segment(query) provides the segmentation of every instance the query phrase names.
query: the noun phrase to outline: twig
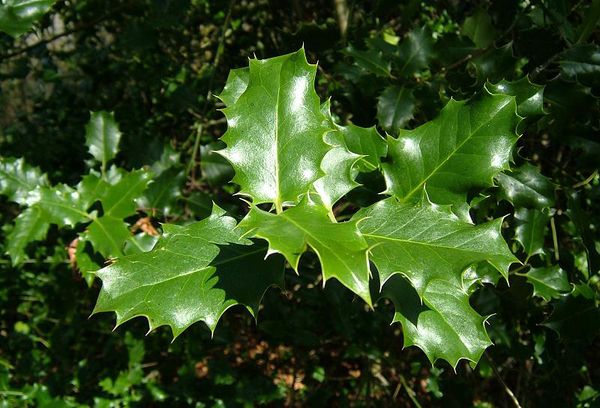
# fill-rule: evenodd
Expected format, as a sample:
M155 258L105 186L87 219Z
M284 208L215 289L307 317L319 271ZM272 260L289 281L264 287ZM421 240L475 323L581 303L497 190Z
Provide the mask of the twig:
M596 169L591 175L584 180L575 184L571 187L576 188L582 187L590 183L598 174L598 170Z
M413 403L417 408L422 408L422 407L416 398L416 394L415 393L408 385L403 375L401 373L400 375L400 382L404 388L409 397Z
M557 234L554 217L551 217L550 221L552 234L553 243L555 254L555 260L558 261L560 260Z
M512 391L505 382L501 376L495 364L489 355L487 351L485 351L485 355L495 375L499 381L502 385L505 391L512 401L517 408L522 408L518 400Z

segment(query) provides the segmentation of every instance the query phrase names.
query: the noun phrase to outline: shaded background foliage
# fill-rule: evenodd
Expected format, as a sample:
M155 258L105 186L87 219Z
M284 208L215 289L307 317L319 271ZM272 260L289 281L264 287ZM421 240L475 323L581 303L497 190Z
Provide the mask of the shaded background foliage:
M431 366L419 349L403 349L400 326L390 326L392 306L381 302L373 314L334 281L321 290L317 260L309 254L303 258L305 274L286 273L286 289L268 291L256 326L239 307L228 312L212 339L204 326L196 324L173 344L166 329L144 336L147 324L138 318L113 332L113 316L103 315L88 319L98 292L98 282L89 290L80 274L68 264L65 249L80 231L53 227L45 240L28 248L29 260L14 269L7 257L0 259L0 404L7 406L239 406L257 404L327 406L513 406L507 389L511 389L523 406L596 406L600 379L598 368L598 274L600 262L598 243L599 71L597 30L600 2L537 1L520 3L490 2L348 1L341 14L347 17L346 30L333 2L160 0L110 1L58 1L29 34L16 39L0 34L0 149L2 156L22 157L48 174L51 181L77 184L91 159L83 142L90 111L113 110L123 135L116 163L127 169L177 162L168 178L176 180L168 211L141 208L155 226L164 221L183 222L205 216L211 198L235 215L245 211L230 187L221 188L232 176L229 165L213 153L226 127L218 100L210 95L220 92L230 68L245 66L250 55L265 58L297 50L304 43L310 61L319 61L318 92L332 96L334 113L343 120L397 134L398 129L415 127L433 118L449 98L465 99L480 91L486 82L515 81L527 75L532 82L544 86L544 113L524 120L514 167L530 162L559 188L550 188L552 224L542 226L542 252L528 257L518 242L519 219L501 187L488 190L489 199L475 197L472 215L477 221L506 215L506 236L518 256L535 268L558 262L576 286L571 294L547 301L536 297L522 270L512 272L509 285L481 286L471 302L481 314L492 314L488 331L495 344L475 368L461 362L457 376L448 365ZM382 180L366 173L363 186L348 195L345 204L371 202L383 188ZM0 196L3 236L9 232L20 207Z

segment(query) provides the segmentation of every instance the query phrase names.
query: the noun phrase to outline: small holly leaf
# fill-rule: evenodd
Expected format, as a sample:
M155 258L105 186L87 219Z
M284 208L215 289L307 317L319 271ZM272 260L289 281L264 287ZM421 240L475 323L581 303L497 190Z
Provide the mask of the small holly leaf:
M413 130L401 130L397 139L388 136L388 161L382 165L387 187L386 193L394 195L403 202L418 201L426 185L429 196L434 203L441 204L453 204L455 212L465 219L469 219L466 198L467 192L491 186L493 178L501 171L508 168L512 150L517 139L515 131L518 120L514 96L494 95L487 93L469 102L460 102L452 100L444 107L438 117Z
M98 111L100 112L91 112L91 116L90 120L86 126L86 144L89 148L89 152L101 165L102 171L106 170L107 163L115 157L118 151L118 146L121 138L121 134L112 112Z
M594 290L588 286L583 285L575 285L573 291L569 296L565 296L554 304L554 309L548 320L541 324L557 332L560 337L566 340L576 340L591 339L595 337L600 329L600 309L598 308Z
M40 19L43 15L47 13L57 0L5 0L0 5L0 30L16 38L30 30L34 23Z
M510 264L518 261L511 253L500 233L502 218L480 225L475 225L461 220L451 212L449 206L439 206L429 202L426 196L417 205L401 203L392 197L381 201L360 211L352 219L358 221L359 229L370 247L370 258L377 268L382 286L393 274L402 274L408 279L422 298L426 294L428 286L434 281L445 281L449 289L462 291L462 274L469 266L487 261L507 279Z
M375 126L369 128L365 128L352 124L345 126L338 126L338 131L340 132L349 151L362 157L356 164L356 169L361 172L370 172L379 168L381 164L381 158L387 154L387 144L377 130Z
M85 175L77 186L76 189L79 194L82 207L89 208L92 204L101 199L110 187L109 182L102 178L100 174L92 170L86 175Z
M326 136L326 140L332 147L325 155L321 164L321 168L326 175L315 181L314 185L315 189L320 196L327 209L331 211L334 204L347 193L360 184L354 181L353 170L354 165L361 159L361 156L350 152L346 146L342 128L337 131L331 132Z
M247 88L249 81L249 68L239 68L230 70L226 83L222 92L217 97L227 106L233 105L239 98Z
M101 268L102 266L97 263L93 258L93 253L91 245L81 237L77 241L77 245L75 255L75 260L77 268L90 288L95 278L95 272Z
M395 310L393 322L400 322L403 328L404 346L416 346L423 350L433 365L439 359L447 360L454 369L462 358L477 363L486 348L492 344L484 327L486 319L473 310L469 303L468 296L454 288L448 288L443 281L433 281L429 288L427 300L423 302L409 282L397 274L389 280L383 287L382 296L392 300Z
M463 24L461 33L471 39L478 48L485 48L491 45L494 41L497 35L495 28L493 26L491 18L487 11L479 7L474 13L474 14L466 18Z
M100 198L105 217L107 215L122 219L135 213L137 208L135 200L141 196L151 179L151 174L144 170L135 170L125 174L115 183L108 188Z
M223 110L228 122L228 130L222 138L228 147L218 152L232 163L235 170L234 182L241 186L240 194L250 196L255 204L273 202L280 210L284 202L297 202L299 196L307 192L315 181L323 175L319 165L329 148L322 138L330 129L320 107L319 98L314 89L316 66L308 64L303 48L294 53L263 60L250 60L248 87L236 102Z
M14 266L20 265L27 257L25 250L28 243L34 241L43 239L46 235L49 225L43 210L38 206L33 206L24 210L16 219L14 227L7 237L7 246L6 250L11 258L12 264Z
M488 91L493 94L502 94L515 96L517 105L517 113L523 117L527 117L540 116L546 114L544 110L544 86L534 84L530 82L528 76L513 82L503 80L495 84L488 82L485 86Z
M411 89L404 86L388 86L378 98L377 111L377 118L381 127L387 131L395 135L412 119L415 109L415 104L416 100Z
M521 207L515 211L515 218L517 222L515 229L515 239L520 243L528 257L528 258L534 255L544 253L544 240L546 228L551 217L540 210Z
M575 80L586 86L593 87L600 85L600 47L597 45L587 44L571 48L561 54L559 62L562 72L567 78Z
M268 213L256 207L252 207L248 215L240 222L239 227L245 231L245 236L261 238L269 241L269 253L281 253L297 272L301 255L306 251L308 244L317 254L321 263L324 283L331 278L336 279L371 305L371 300L369 290L369 272L367 254L367 244L359 232L355 221L338 223L330 219L326 208L306 197L296 206L277 214Z
M22 205L26 204L27 196L39 186L48 186L47 176L36 167L29 166L22 158L18 159L12 158L0 158L0 195L5 195L11 201L16 202Z
M397 71L400 76L410 76L422 70L427 69L429 65L429 61L433 54L433 38L431 33L426 27L421 27L410 31L399 46L399 56L397 62Z
M344 51L345 54L353 58L356 64L365 71L374 74L374 75L386 78L391 77L391 62L384 59L382 52L375 49L369 49L365 51L357 50L353 45L349 45Z
M258 305L264 293L271 285L283 285L283 263L280 257L265 258L267 246L251 245L251 241L240 238L234 219L226 215L216 206L210 218L185 226L163 225L164 233L152 251L123 257L96 273L102 281L102 288L93 313L114 311L117 316L117 326L135 317L143 316L148 319L150 331L162 325L169 325L175 338L193 323L203 320L213 333L219 319L228 308L237 304L244 304L256 318Z
M512 204L516 207L521 207L541 209L548 208L554 206L554 185L550 180L542 175L536 167L528 163L507 173L500 173L495 177L500 188L499 194L499 198L504 199Z
M540 297L547 301L559 298L569 293L572 289L565 271L557 265L555 265L550 267L534 268L525 274L522 274L533 287L533 295Z

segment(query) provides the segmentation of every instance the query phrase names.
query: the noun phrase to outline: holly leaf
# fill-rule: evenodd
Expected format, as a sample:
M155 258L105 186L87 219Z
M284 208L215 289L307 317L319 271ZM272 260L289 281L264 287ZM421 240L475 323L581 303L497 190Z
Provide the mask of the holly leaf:
M142 195L151 179L151 174L144 170L135 170L125 174L115 183L110 186L100 198L105 216L111 216L122 219L135 213L137 207L134 201Z
M349 45L344 51L345 54L353 58L356 64L365 71L374 75L386 78L391 77L391 62L384 59L383 54L381 51L374 49L369 49L365 51L357 50L353 45Z
M461 33L471 39L478 48L485 48L491 45L497 36L497 32L493 26L491 18L487 11L479 7L474 13L474 14L466 18L463 24Z
M517 105L517 113L523 117L529 117L540 116L546 114L544 110L544 86L532 84L527 76L521 79L513 82L503 80L495 84L488 82L485 86L488 91L493 94L502 94L515 96Z
M181 195L181 189L185 181L186 176L182 169L178 166L173 166L161 173L158 177L154 178L145 191L139 202L140 207L153 211L158 211L165 216L169 216Z
M540 210L521 207L515 211L515 218L517 222L515 229L515 239L520 243L528 257L528 258L534 255L544 253L544 240L546 228L551 217Z
M11 259L13 267L22 264L27 258L26 250L27 244L33 241L40 240L44 238L50 225L47 220L44 211L38 206L34 206L26 209L16 218L15 224L12 230L7 237L7 246L6 250Z
M562 72L567 78L575 80L584 85L592 87L600 85L600 47L592 44L587 44L574 47L561 54L559 62Z
M34 23L50 10L56 0L5 0L0 5L0 30L16 38L30 30Z
M567 273L557 265L540 268L533 268L528 272L522 275L526 277L528 282L533 286L533 295L540 297L547 301L559 298L569 293L572 289L568 279Z
M500 173L495 177L499 186L499 198L504 199L512 204L516 207L521 207L541 209L548 208L554 206L554 189L555 187L551 181L542 175L536 167L527 163L513 170L509 173Z
M377 118L381 127L393 134L398 134L401 129L412 119L415 109L415 104L416 100L411 89L401 86L388 86L378 98L377 111Z
M94 312L116 312L118 326L135 317L143 316L148 319L150 332L163 324L170 327L174 337L178 336L194 322L203 321L213 333L219 319L228 308L241 303L256 317L259 303L265 291L272 285L283 285L283 263L280 257L265 258L267 246L251 245L251 241L241 238L234 219L225 215L224 211L215 206L210 217L187 226L163 225L164 233L152 251L123 257L96 273L102 281L102 287Z
M461 358L477 363L488 346L493 345L484 328L486 319L473 310L469 304L468 297L463 293L453 288L446 287L443 281L434 281L429 289L428 302L423 302L409 282L399 275L395 275L383 286L382 297L390 298L395 308L393 322L400 322L403 328L404 342L405 347L416 346L425 352L432 364L441 359L448 361L455 370Z
M380 278L382 295L391 299L397 307L394 321L400 321L405 331L407 345L418 345L433 363L440 358L447 360L454 367L463 358L476 362L490 342L483 325L485 319L477 314L469 305L469 289L472 283L464 277L465 271L474 265L487 262L507 278L510 264L518 261L510 252L500 233L501 219L477 226L461 220L451 212L449 206L437 206L424 197L418 205L402 203L391 197L358 212L352 219L358 220L358 226L370 249L370 259L377 268ZM401 275L407 280L398 279L397 275Z
M568 340L594 339L600 329L600 309L598 308L594 290L588 286L583 284L575 286L572 293L568 296L564 297L554 304L554 310L548 319L542 324L558 333L561 338Z
M370 172L379 168L381 164L381 158L387 154L387 145L382 137L377 130L375 126L369 128L365 128L352 124L345 126L338 126L338 132L340 132L349 151L361 157L356 164L356 169L361 172Z
M393 195L403 202L418 201L426 184L429 196L434 203L441 204L453 204L455 212L465 219L469 219L466 198L467 192L491 186L493 178L501 171L508 168L512 150L517 139L515 131L518 119L514 97L503 95L492 95L487 93L469 102L460 102L452 100L444 107L437 118L413 130L401 130L397 139L388 136L388 162L382 164L387 187L385 193Z
M200 147L200 166L203 178L208 182L210 186L221 186L231 180L234 174L231 164L217 152L224 148L224 144L220 141L216 141Z
M285 202L296 202L299 196L307 192L312 184L323 175L319 165L329 148L322 138L330 129L320 107L319 98L314 89L316 66L308 64L303 48L294 53L263 60L250 60L248 87L236 102L223 110L228 122L228 129L222 140L227 144L227 148L218 152L232 163L235 170L234 182L240 185L242 194L251 197L254 203L273 202L279 210Z
M354 181L353 170L354 165L361 159L361 156L350 152L346 146L342 128L340 130L329 133L326 138L327 142L332 146L324 157L320 168L325 172L326 175L317 180L314 184L315 189L320 196L327 209L331 211L334 204L341 198L359 184Z
M425 296L428 287L431 282L442 280L459 291L463 289L462 274L469 266L487 261L507 279L510 264L518 261L509 250L500 232L502 219L497 219L484 224L474 225L460 219L450 211L450 206L439 206L430 202L426 196L417 205L402 203L392 196L358 212L353 218L358 224L360 230L370 247L370 258L379 271L380 281L382 285L394 274L402 274L410 281L421 297Z
M16 202L22 205L26 204L27 196L39 186L44 186L48 185L47 176L36 167L29 166L22 158L18 159L12 158L0 158L0 194L6 196L11 201Z
M409 76L428 68L430 59L433 54L433 38L431 33L426 27L422 27L410 31L402 42L399 47L399 55L397 64L399 76Z
M227 106L233 105L239 98L247 88L249 81L249 68L239 68L230 70L226 83L222 92L217 97Z
M86 201L81 199L80 194L70 186L61 184L52 187L44 186L40 187L33 192L28 199L27 203L31 206L39 206L44 213L48 222L52 224L56 224L60 226L74 226L79 223L90 221L90 215L86 212L87 208Z
M475 71L475 76L477 79L477 83L484 84L488 81L493 82L497 82L501 80L514 70L516 60L513 56L512 41L506 44L497 48L493 46L482 54L477 56L470 60L469 64Z
M269 213L253 206L247 216L240 222L239 227L245 231L245 236L261 238L269 242L269 253L281 253L297 272L300 258L309 246L315 251L321 262L324 283L331 278L336 279L371 305L371 300L369 290L369 272L367 254L367 244L359 232L355 221L339 223L331 220L325 207L313 201L309 197L305 197L297 206L288 209L278 214Z
M96 160L101 163L101 167L103 172L108 162L113 159L118 151L118 147L121 137L121 132L119 131L117 123L112 112L101 111L97 112L91 112L90 120L86 126L86 145L88 146L89 152Z

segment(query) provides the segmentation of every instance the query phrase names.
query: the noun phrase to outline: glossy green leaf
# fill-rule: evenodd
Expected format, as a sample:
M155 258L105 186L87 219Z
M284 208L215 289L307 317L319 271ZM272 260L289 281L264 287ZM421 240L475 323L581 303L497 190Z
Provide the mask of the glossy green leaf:
M34 206L28 208L21 213L17 218L14 226L7 238L7 245L6 250L11 258L13 267L19 265L28 258L27 257L25 250L28 243L33 241L40 240L44 238L50 224L47 220L43 210L38 206Z
M443 281L454 290L462 291L462 274L469 266L488 261L507 279L509 265L517 261L508 248L500 232L502 219L498 219L481 225L475 225L461 220L451 212L449 206L438 206L428 201L425 196L417 205L398 202L395 198L391 197L358 212L353 219L358 221L359 228L370 247L370 258L377 268L382 286L393 274L401 274L408 278L421 297L426 296L428 286L435 281Z
M507 278L510 264L517 261L509 250L500 233L502 219L476 226L461 220L451 212L449 206L438 206L431 203L425 198L417 205L400 203L394 198L389 198L361 211L353 218L359 220L359 229L370 246L370 258L377 268L382 288L382 295L391 299L397 308L394 320L402 323L407 345L415 345L423 349L433 363L439 358L447 360L454 368L461 358L477 362L486 347L491 344L484 328L484 318L480 316L470 307L468 294L471 283L463 276L469 267L486 261Z
M433 54L433 38L431 33L426 27L411 30L399 46L399 55L397 65L398 67L397 72L402 76L409 76L428 68L430 59Z
M120 218L109 215L105 215L96 219L88 226L84 236L85 239L92 243L95 250L102 254L104 258L112 258L117 257L123 254L124 242L131 238L131 233L126 223Z
M540 173L536 167L528 163L507 173L500 173L495 177L500 188L499 197L508 201L516 207L521 207L541 209L554 206L554 191L555 187L551 181Z
M85 203L81 198L79 193L71 187L62 184L51 187L40 187L31 194L28 200L28 204L39 206L46 215L48 222L52 224L74 226L79 223L86 222L90 220Z
M357 171L366 172L370 172L375 170L381 166L381 158L386 156L387 152L387 145L385 141L374 126L369 128L365 128L351 124L346 126L338 127L338 131L340 132L349 151L362 157L356 164Z
M141 196L150 181L150 174L143 170L135 170L124 174L120 180L110 186L101 197L102 208L105 216L108 215L122 219L135 213L137 206L135 200Z
M102 171L106 170L107 163L115 157L118 151L118 146L121 138L121 134L112 112L100 111L98 112L91 112L90 120L86 126L86 144L89 148L89 152L101 165Z
M485 48L491 45L495 39L497 34L493 26L491 18L487 11L481 8L477 8L474 14L466 18L462 27L462 34L471 39L478 48Z
M233 168L229 162L217 152L224 148L224 144L220 141L216 141L200 147L200 167L203 179L204 179L208 182L210 186L217 187L227 183L233 178L234 174Z
M30 30L34 23L50 10L56 0L4 0L0 5L0 30L14 37L20 36Z
M473 310L466 295L455 288L448 288L443 281L435 281L429 286L427 300L423 302L408 281L397 274L389 280L383 287L382 296L392 300L395 310L393 322L400 322L403 328L404 346L416 346L423 350L433 365L439 359L447 360L454 369L462 358L477 363L485 349L492 344L484 327L486 319Z
M124 257L97 272L97 276L102 280L102 287L94 313L115 311L118 325L141 315L148 319L150 331L159 326L169 325L175 338L194 322L203 321L213 332L222 314L229 308L237 304L244 304L255 317L259 303L264 293L271 285L283 285L283 263L280 257L265 258L267 247L258 245L251 246L251 241L240 238L234 219L224 215L223 211L216 207L209 218L184 227L166 224L163 235L152 251Z
M233 105L239 98L247 88L249 81L249 68L239 68L230 70L226 83L222 92L217 97L227 106Z
M544 253L544 240L547 227L551 217L545 213L536 209L518 208L515 212L515 218L517 222L515 229L515 239L520 243L528 257L528 258L534 255Z
M469 65L473 68L477 83L482 85L486 83L486 81L494 82L498 82L510 75L510 74L514 69L516 60L513 56L512 41L506 44L497 48L493 46L482 54L477 56L470 60Z
M269 253L282 253L297 272L301 256L309 246L316 252L320 260L322 268L323 280L335 278L371 305L371 300L369 290L369 272L367 256L367 244L359 232L355 221L340 223L336 223L329 218L327 208L305 197L297 206L290 208L279 214L271 214L253 206L249 213L240 223L239 227L246 231L245 236L266 239L269 243Z
M343 128L337 131L331 132L327 135L326 140L332 147L325 155L321 164L321 169L325 172L324 176L317 180L314 184L315 189L320 196L323 203L330 211L335 203L346 194L358 185L354 180L353 167L362 157L349 151L343 136Z
M42 173L39 169L28 165L23 159L7 158L0 158L0 195L5 195L11 201L24 205L30 193L39 186L46 186L48 183L46 175Z
M78 238L75 255L76 263L77 268L88 285L88 287L92 285L95 278L95 274L94 274L97 270L101 269L102 265L99 265L93 258L93 250L91 244L81 237Z
M569 283L567 274L563 269L556 265L551 267L535 268L532 269L524 275L529 283L533 285L533 294L547 301L558 298L570 292L572 288Z
M320 108L319 98L314 89L316 66L307 63L304 50L282 56L263 60L250 60L248 87L235 103L223 110L228 122L228 129L222 140L227 144L227 148L218 152L231 161L236 173L233 181L241 186L240 194L250 196L255 203L272 202L280 209L285 202L296 202L301 194L306 193L314 182L323 175L319 165L329 148L323 139L330 129Z
M460 102L452 100L442 110L437 118L413 130L402 130L397 138L388 137L388 161L382 165L387 187L386 193L394 195L403 202L418 201L426 185L431 201L439 204L453 204L455 212L468 220L468 208L466 204L466 196L468 192L491 186L493 178L501 171L508 168L513 148L517 138L515 131L518 119L514 97L509 96L484 94L470 102Z
M404 86L388 86L378 98L377 111L377 118L380 125L387 131L394 135L398 134L401 129L412 119L415 109L415 104L416 100L411 89Z
M491 94L502 94L515 96L517 105L517 111L520 116L527 117L539 116L545 114L544 107L544 86L534 84L530 82L528 76L513 82L503 80L495 84L487 83L486 88Z
M600 46L591 44L587 45L582 45L569 49L560 56L559 62L562 72L567 78L574 79L584 85L594 87L600 85Z

